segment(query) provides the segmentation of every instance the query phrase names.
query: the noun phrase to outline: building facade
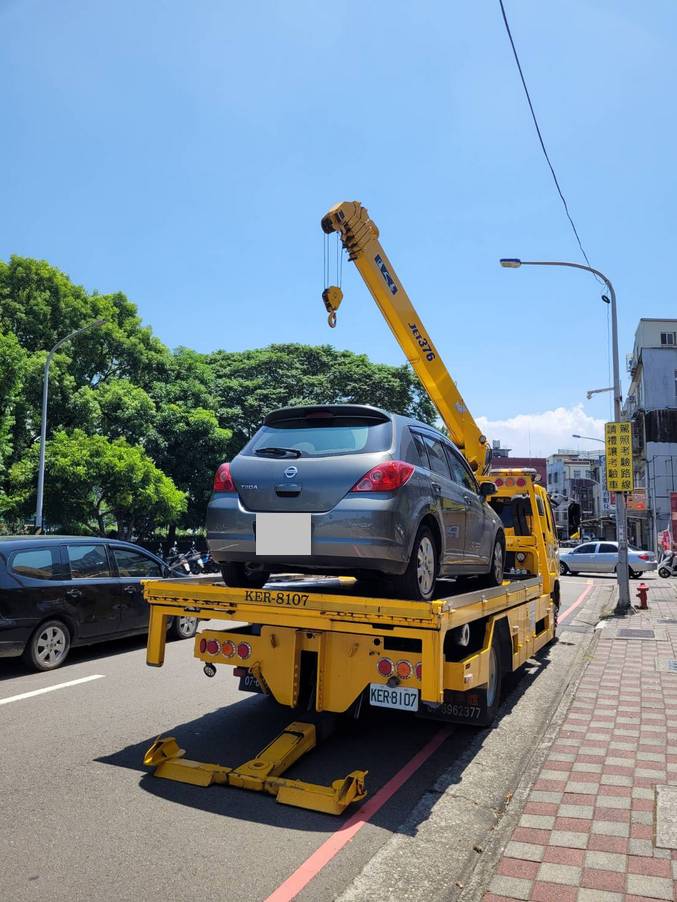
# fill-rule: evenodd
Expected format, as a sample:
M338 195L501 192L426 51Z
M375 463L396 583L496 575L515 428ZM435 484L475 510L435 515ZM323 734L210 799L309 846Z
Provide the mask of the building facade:
M568 538L580 524L580 535L598 538L614 538L615 526L605 479L605 456L603 452L579 452L568 449L561 449L556 453L547 458L547 489L552 501L559 535L564 539Z
M677 319L657 319L641 318L636 330L633 351L627 358L627 367L631 381L624 407L624 418L632 421L636 510L629 502L628 519L629 539L632 544L653 549L658 548L658 537L664 530L670 530L673 544L677 550L677 522L673 522L673 512L677 511Z

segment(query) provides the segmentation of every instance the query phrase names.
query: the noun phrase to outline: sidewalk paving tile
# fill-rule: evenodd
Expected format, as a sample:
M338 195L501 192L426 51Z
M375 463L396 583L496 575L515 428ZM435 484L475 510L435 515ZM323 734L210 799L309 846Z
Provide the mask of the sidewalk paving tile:
M614 623L606 634L598 641L569 708L533 786L519 822L506 846L483 902L525 899L547 902L650 902L654 900L677 900L677 848L656 845L656 793L677 799L677 676L664 668L666 659L677 659L677 628L670 627L655 640L614 639ZM632 628L655 629L657 619L677 618L677 586L655 586L652 609L633 618Z

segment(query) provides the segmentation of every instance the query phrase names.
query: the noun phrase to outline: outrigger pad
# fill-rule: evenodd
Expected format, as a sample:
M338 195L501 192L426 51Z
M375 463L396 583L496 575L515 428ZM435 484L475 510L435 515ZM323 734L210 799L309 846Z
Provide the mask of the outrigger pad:
M286 779L280 775L305 753L316 746L315 724L294 722L278 735L257 757L235 768L185 759L185 750L181 749L173 737L159 738L151 745L144 757L144 764L154 768L153 776L198 786L223 785L271 794L280 803L339 816L351 803L362 800L366 795L365 782L367 771L354 771L342 779L333 781L328 787L297 780Z

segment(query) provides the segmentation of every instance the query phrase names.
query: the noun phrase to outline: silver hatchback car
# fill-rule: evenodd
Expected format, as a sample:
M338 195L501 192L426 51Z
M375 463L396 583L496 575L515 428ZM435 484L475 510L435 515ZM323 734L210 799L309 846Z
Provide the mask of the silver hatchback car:
M410 599L432 598L437 577L479 576L490 586L502 582L505 542L501 521L485 499L496 489L490 483L480 487L462 455L444 435L422 422L364 405L336 405L288 408L274 411L234 460L218 467L207 515L208 545L229 586L260 587L273 572L340 573L387 585L387 590Z
M564 575L582 573L614 573L618 564L618 543L614 541L595 541L582 544L572 549L560 550L560 573ZM655 570L657 566L656 557L652 552L628 548L628 556L629 576L633 578L638 577L642 572Z

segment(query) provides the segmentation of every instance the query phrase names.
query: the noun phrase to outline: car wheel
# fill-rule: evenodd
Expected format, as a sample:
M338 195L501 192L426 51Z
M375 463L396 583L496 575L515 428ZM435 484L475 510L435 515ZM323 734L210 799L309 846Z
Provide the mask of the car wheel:
M640 572L636 571L632 568L628 566L629 578L634 579L638 579L640 576Z
M670 568L666 567L660 567L658 570L658 575L663 578L668 578L671 576L671 572Z
M69 629L62 621L52 620L41 624L31 636L22 656L25 663L34 669L40 671L51 671L62 665L70 651L71 638Z
M498 586L502 584L504 572L504 548L500 538L497 537L494 544L491 560L491 566L484 582L486 586Z
M564 576L569 574L570 570L566 563L562 562L560 562L560 575Z
M397 592L402 597L413 600L429 600L433 597L438 570L438 551L432 532L428 526L421 526L418 531L414 543L409 563L404 574L394 580Z
M179 616L181 617L174 617L169 632L169 636L174 639L189 639L194 637L197 630L198 619L194 617Z
M227 586L235 588L262 588L268 580L270 576L270 571L265 569L262 565L254 562L238 563L222 563L221 570L223 579Z

